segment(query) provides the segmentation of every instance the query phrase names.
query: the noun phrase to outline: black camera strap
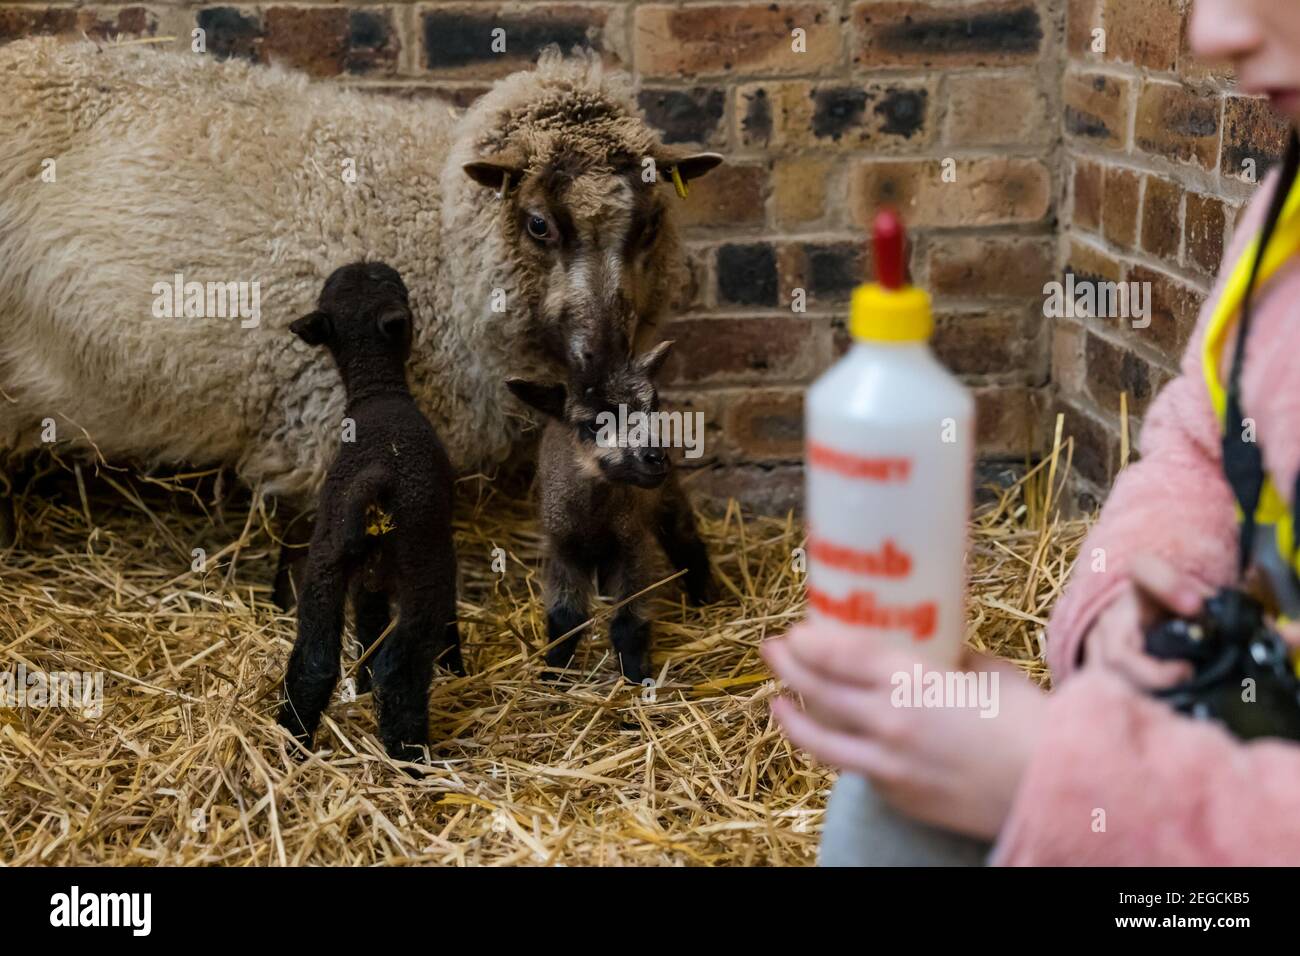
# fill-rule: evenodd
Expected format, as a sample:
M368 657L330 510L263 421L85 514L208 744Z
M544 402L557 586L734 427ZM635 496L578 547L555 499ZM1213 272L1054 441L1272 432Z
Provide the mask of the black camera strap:
M1252 319L1252 295L1268 244L1275 231L1300 166L1300 140L1293 129L1289 140L1278 184L1269 206L1256 251L1243 301L1226 392L1222 442L1223 471L1242 513L1239 535L1239 576L1244 576L1252 562L1256 529L1256 515L1265 479L1261 450L1253 430L1249 441L1241 404L1240 383L1246 341ZM1292 500L1292 528L1300 536L1300 473Z

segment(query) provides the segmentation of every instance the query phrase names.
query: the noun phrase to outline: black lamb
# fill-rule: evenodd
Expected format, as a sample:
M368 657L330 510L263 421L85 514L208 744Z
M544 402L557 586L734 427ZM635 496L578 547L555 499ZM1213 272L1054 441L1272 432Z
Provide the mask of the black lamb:
M390 756L414 760L428 740L428 695L436 658L456 673L463 673L455 614L457 565L452 536L453 468L434 428L417 407L406 382L405 367L412 341L412 314L405 285L396 270L382 263L356 263L337 269L325 283L316 310L292 323L291 330L310 345L327 345L340 371L347 396L342 445L323 486L298 605L298 633L285 676L286 699L278 719L307 749L339 677L345 596L350 595L363 656L382 635L395 611L398 622L358 673L358 690L373 688L380 738Z

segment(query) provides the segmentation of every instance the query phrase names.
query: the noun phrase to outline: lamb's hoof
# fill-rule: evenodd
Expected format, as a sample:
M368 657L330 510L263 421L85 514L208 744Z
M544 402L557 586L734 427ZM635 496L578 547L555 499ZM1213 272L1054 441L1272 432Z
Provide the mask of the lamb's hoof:
M722 597L721 589L711 574L700 580L693 580L688 578L686 585L686 591L688 599L694 606L702 606L718 602Z
M622 668L622 677L631 683L638 685L643 685L645 681L653 679L648 658L643 658L639 660L624 662Z
M277 719L278 725L288 731L298 745L292 752L301 760L313 752L314 731L307 729L301 720L296 710L287 704L282 707Z
M443 651L436 660L436 663L449 671L457 677L465 677L466 673L461 652L459 646L453 646Z
M391 759L407 764L427 765L426 752L424 747L390 740L384 742L385 750ZM422 774L417 767L405 766L399 768L411 778L420 778Z

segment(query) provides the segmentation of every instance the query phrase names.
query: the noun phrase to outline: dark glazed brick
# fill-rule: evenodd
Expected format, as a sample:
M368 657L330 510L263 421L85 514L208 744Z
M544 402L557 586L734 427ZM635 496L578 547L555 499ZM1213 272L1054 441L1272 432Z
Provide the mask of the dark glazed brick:
M802 247L806 261L811 294L819 299L846 298L853 288L865 281L863 258L863 247L860 243L847 242L823 245L808 244Z
M714 139L724 113L725 95L721 89L693 88L688 90L641 90L637 101L651 124L662 132L666 144L686 143L708 143Z
M812 128L815 136L819 138L829 138L837 142L843 135L846 129L858 123L867 105L868 95L865 90L858 88L830 88L816 91L812 95L814 102Z
M431 10L423 13L423 26L425 65L431 69L442 69L505 61L533 61L544 47L555 44L567 54L573 47L590 48L595 46L592 23L580 15L542 15L541 11L503 18L493 13L458 10ZM506 49L503 54L492 52L492 30L499 27L505 30Z
M741 124L745 136L757 142L765 144L770 140L773 129L773 121L771 105L766 90L759 89L746 98L745 110Z
M883 118L881 129L884 133L910 138L922 129L925 121L926 113L927 91L923 89L911 90L891 88L886 93L882 101L875 106L874 112Z
M382 70L390 70L395 67L400 49L400 42L386 14L371 10L352 10L349 15L348 28L348 51L345 60L345 69L351 74L364 74Z
M927 4L864 5L859 8L867 23L872 25L878 17L882 22L873 29L872 45L895 60L902 59L916 64L960 58L968 60L987 56L997 58L1032 56L1037 53L1043 39L1042 25L1037 11L1032 5L975 11L950 10ZM859 62L870 60L868 56L859 58Z
M205 31L206 51L219 59L242 58L256 62L259 58L259 51L263 41L263 32L255 16L246 16L234 7L213 7L198 11L196 20L197 26Z
M775 252L771 245L760 243L721 246L717 252L717 284L720 301L738 305L777 306L778 285Z

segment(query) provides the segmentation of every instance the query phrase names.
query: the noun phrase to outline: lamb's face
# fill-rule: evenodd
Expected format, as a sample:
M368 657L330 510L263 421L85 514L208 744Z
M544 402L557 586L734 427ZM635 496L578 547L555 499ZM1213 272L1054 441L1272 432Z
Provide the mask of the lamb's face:
M665 444L667 436L659 432L654 417L659 410L658 395L653 379L666 358L672 343L664 341L640 357L625 357L587 368L573 375L568 386L544 386L512 380L509 384L517 396L562 423L569 431L574 470L586 477L650 488L658 487L668 475L670 464Z
M498 160L468 165L466 170L480 182L497 184L504 207L498 221L537 341L549 357L563 364L613 335L634 342L638 328L655 320L674 296L681 254L671 205L679 201L663 161L633 153L598 153L594 147L580 148L570 139L558 138L548 148L528 160ZM673 161L683 178L699 176L722 160L715 154L701 154Z

